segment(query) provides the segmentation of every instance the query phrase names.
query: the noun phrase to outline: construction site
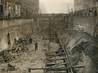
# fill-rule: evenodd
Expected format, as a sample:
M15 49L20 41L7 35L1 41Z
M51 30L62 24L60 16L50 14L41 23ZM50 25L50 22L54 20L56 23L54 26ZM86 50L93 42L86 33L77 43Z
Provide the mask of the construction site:
M60 14L49 13L43 14L45 13L41 13L40 5L40 1L38 0L0 0L0 73L98 73L98 5L97 7L98 3L96 0L74 0L74 10L72 10L67 13L58 13Z

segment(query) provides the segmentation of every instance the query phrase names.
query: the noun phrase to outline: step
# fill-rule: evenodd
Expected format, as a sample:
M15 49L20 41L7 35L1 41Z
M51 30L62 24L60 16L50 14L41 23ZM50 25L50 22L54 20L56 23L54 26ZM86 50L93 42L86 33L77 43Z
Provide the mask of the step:
M57 54L60 53L64 53L64 51L62 50L54 52Z
M63 49L59 49L55 52L57 53L61 52L62 53L65 51Z
M47 73L68 73L65 71L47 71Z
M51 62L56 61L68 59L64 57L59 57L61 58L46 58L46 60Z
M61 59L65 59L63 60L67 59L67 56L46 56L46 60L49 60L54 59L52 60L57 59L58 61L59 57ZM72 58L71 54L69 57Z
M58 67L60 68L48 68L45 70L50 71L66 71L67 69L63 67Z
M50 57L62 56L65 56L65 54L63 53L59 54L48 54L45 56Z
M56 66L65 65L69 63L67 62L65 63L47 63L46 66L49 67L56 65Z

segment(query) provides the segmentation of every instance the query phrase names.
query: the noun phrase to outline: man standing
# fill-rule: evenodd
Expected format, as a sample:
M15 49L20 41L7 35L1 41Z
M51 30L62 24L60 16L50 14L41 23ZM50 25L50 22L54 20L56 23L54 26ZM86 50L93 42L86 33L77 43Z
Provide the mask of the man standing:
M36 41L35 46L35 51L39 50L38 49L38 43Z

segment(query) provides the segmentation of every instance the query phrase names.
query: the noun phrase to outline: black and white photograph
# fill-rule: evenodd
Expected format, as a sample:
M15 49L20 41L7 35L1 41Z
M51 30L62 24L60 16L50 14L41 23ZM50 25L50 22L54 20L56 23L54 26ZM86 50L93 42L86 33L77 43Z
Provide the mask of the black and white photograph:
M0 0L0 73L98 73L98 0Z

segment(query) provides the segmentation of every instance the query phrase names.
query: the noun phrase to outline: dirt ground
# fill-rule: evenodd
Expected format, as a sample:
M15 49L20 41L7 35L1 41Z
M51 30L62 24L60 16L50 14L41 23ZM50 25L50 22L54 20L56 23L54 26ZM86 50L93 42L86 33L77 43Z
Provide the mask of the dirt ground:
M41 68L45 66L45 53L44 49L46 49L43 45L43 44L39 42L38 45L38 50L35 50L35 45L33 44L25 46L29 49L25 52L23 52L19 54L20 55L16 57L15 60L10 61L12 62L6 63L2 63L0 66L0 73L29 73L29 68L32 68L30 69L35 68ZM8 64L9 64L15 67L15 70L13 71L8 71ZM31 73L42 73L45 71L43 70L32 70Z

